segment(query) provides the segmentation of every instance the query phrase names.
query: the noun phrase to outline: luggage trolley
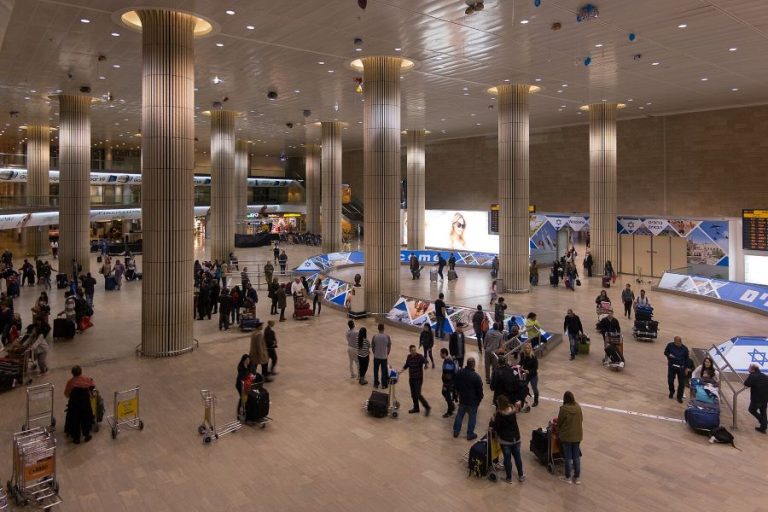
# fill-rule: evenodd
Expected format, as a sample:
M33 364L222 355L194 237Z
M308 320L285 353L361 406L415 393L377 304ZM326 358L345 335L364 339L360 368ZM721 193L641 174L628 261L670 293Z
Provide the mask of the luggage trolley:
M606 367L616 371L620 371L624 369L625 365L625 360L623 354L623 336L619 333L605 333L605 342L604 346L605 356L603 360L603 365Z
M114 394L114 404L113 415L108 418L111 428L111 435L115 440L122 426L139 430L143 430L144 424L139 415L140 393L140 386L122 391L116 391Z
M397 418L399 415L399 411L400 403L397 399L396 394L396 387L398 380L398 373L396 369L390 367L388 371L387 408L387 413L382 415L378 414L373 414L378 417L384 417L389 414L393 418ZM369 406L369 400L363 401L363 409L370 411Z
M489 426L487 433L477 442L486 443L486 449L485 457L483 461L476 461L472 467L469 463L470 457L469 451L464 455L461 460L468 469L468 476L475 476L479 478L485 477L490 481L495 483L498 479L498 473L504 471L501 448L493 428Z
M251 426L258 426L263 429L273 420L268 416L269 404L269 399L268 392L263 386L264 378L257 374L260 380L252 379L254 380L242 379L242 391L238 408L238 420L243 424ZM266 400L266 405L265 414L251 420L248 416L249 400Z
M242 427L242 423L236 420L226 424L219 428L216 425L216 405L217 399L215 394L209 390L204 389L200 391L204 410L204 416L203 421L198 428L198 432L203 438L203 443L208 444L222 436L237 431Z
M8 501L7 496L5 490L1 485L0 487L0 512L6 512L8 509Z
M533 453L541 464L547 467L548 472L554 475L557 471L558 465L562 465L565 461L562 452L556 426L556 419L552 419L545 428L540 428L532 432L532 437L529 448Z
M13 448L13 472L12 479L7 484L8 491L13 497L16 504L20 506L32 503L45 510L63 502L58 494L59 486L56 477L56 442L52 434L42 427L35 427L33 429L13 434L12 440Z
M596 309L597 321L596 327L599 331L599 324L609 313L613 313L612 303L606 301L602 301L601 303L597 305Z
M40 426L48 428L51 433L55 430L56 422L54 415L54 385L49 383L26 387L26 418L24 423L21 428L21 431L27 431L36 426Z

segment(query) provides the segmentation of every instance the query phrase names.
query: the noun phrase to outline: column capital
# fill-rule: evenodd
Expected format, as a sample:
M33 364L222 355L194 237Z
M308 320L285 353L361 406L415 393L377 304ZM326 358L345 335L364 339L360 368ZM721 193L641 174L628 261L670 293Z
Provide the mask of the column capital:
M406 72L413 69L417 66L417 62L415 60L395 55L379 55L377 56L368 56L352 60L348 65L353 71L363 72L377 66L399 62L399 72Z
M506 83L488 88L486 92L491 95L496 96L503 94L508 94L514 91L522 92L526 92L531 94L539 92L541 90L541 86L524 83Z
M582 111L586 111L591 112L596 111L619 110L624 108L627 106L623 103L601 102L596 102L594 103L586 104L581 106L580 109Z

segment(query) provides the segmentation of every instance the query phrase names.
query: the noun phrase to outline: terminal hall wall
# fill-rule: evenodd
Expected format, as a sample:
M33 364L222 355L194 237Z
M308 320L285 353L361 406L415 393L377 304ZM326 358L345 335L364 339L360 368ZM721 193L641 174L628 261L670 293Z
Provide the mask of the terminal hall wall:
M768 207L768 106L760 106L627 120L618 122L618 212L625 215L649 214L699 217L740 216L742 208ZM426 147L426 209L454 209L483 210L496 201L497 145L496 134L484 136L429 142ZM589 212L589 188L588 125L532 131L530 153L531 201L539 211L558 212ZM351 150L344 154L344 182L351 184L356 198L362 200L362 150Z

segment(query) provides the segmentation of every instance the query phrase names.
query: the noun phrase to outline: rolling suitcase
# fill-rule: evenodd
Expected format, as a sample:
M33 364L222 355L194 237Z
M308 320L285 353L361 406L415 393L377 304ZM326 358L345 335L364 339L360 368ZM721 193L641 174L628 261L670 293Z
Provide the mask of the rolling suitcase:
M540 428L532 431L532 435L529 446L530 451L534 454L540 463L544 465L548 464L548 450L549 436L548 432Z
M551 274L549 278L550 285L554 287L557 287L559 283L559 279L557 275L555 274Z
M68 340L74 338L75 334L75 324L64 318L55 318L53 325L53 337L59 339L66 339Z
M719 404L712 404L691 399L684 414L685 422L694 430L703 433L708 433L712 430L720 426Z
M429 277L431 282L436 282L438 279L438 274L437 270L435 270L431 269L429 272Z
M635 312L636 314L636 320L648 321L652 319L653 309L650 305L638 305Z
M117 281L115 277L113 276L109 276L105 278L105 289L108 291L115 290L117 287Z
M387 393L376 391L372 391L367 403L367 411L375 417L379 418L387 416L388 410L388 405L389 397Z
M56 281L57 289L64 289L68 287L68 279L66 274L64 274L60 273L56 275Z
M605 288L610 288L611 282L611 278L607 276L603 276L602 279L602 287Z
M455 270L449 270L447 275L448 277L449 282L450 281L458 279L458 278L457 274Z
M243 318L241 315L240 324L240 329L243 331L250 331L255 330L257 324L260 320L257 318L250 319L248 318Z
M258 388L254 387L248 394L245 407L245 422L256 422L268 416L269 412L270 404L269 394L267 390L261 387Z

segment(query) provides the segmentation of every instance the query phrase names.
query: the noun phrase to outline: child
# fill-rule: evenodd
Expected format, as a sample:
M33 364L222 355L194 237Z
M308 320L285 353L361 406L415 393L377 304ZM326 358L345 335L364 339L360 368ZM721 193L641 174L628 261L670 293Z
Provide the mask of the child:
M492 307L497 299L497 281L495 278L492 282L491 289L491 297L490 304Z

